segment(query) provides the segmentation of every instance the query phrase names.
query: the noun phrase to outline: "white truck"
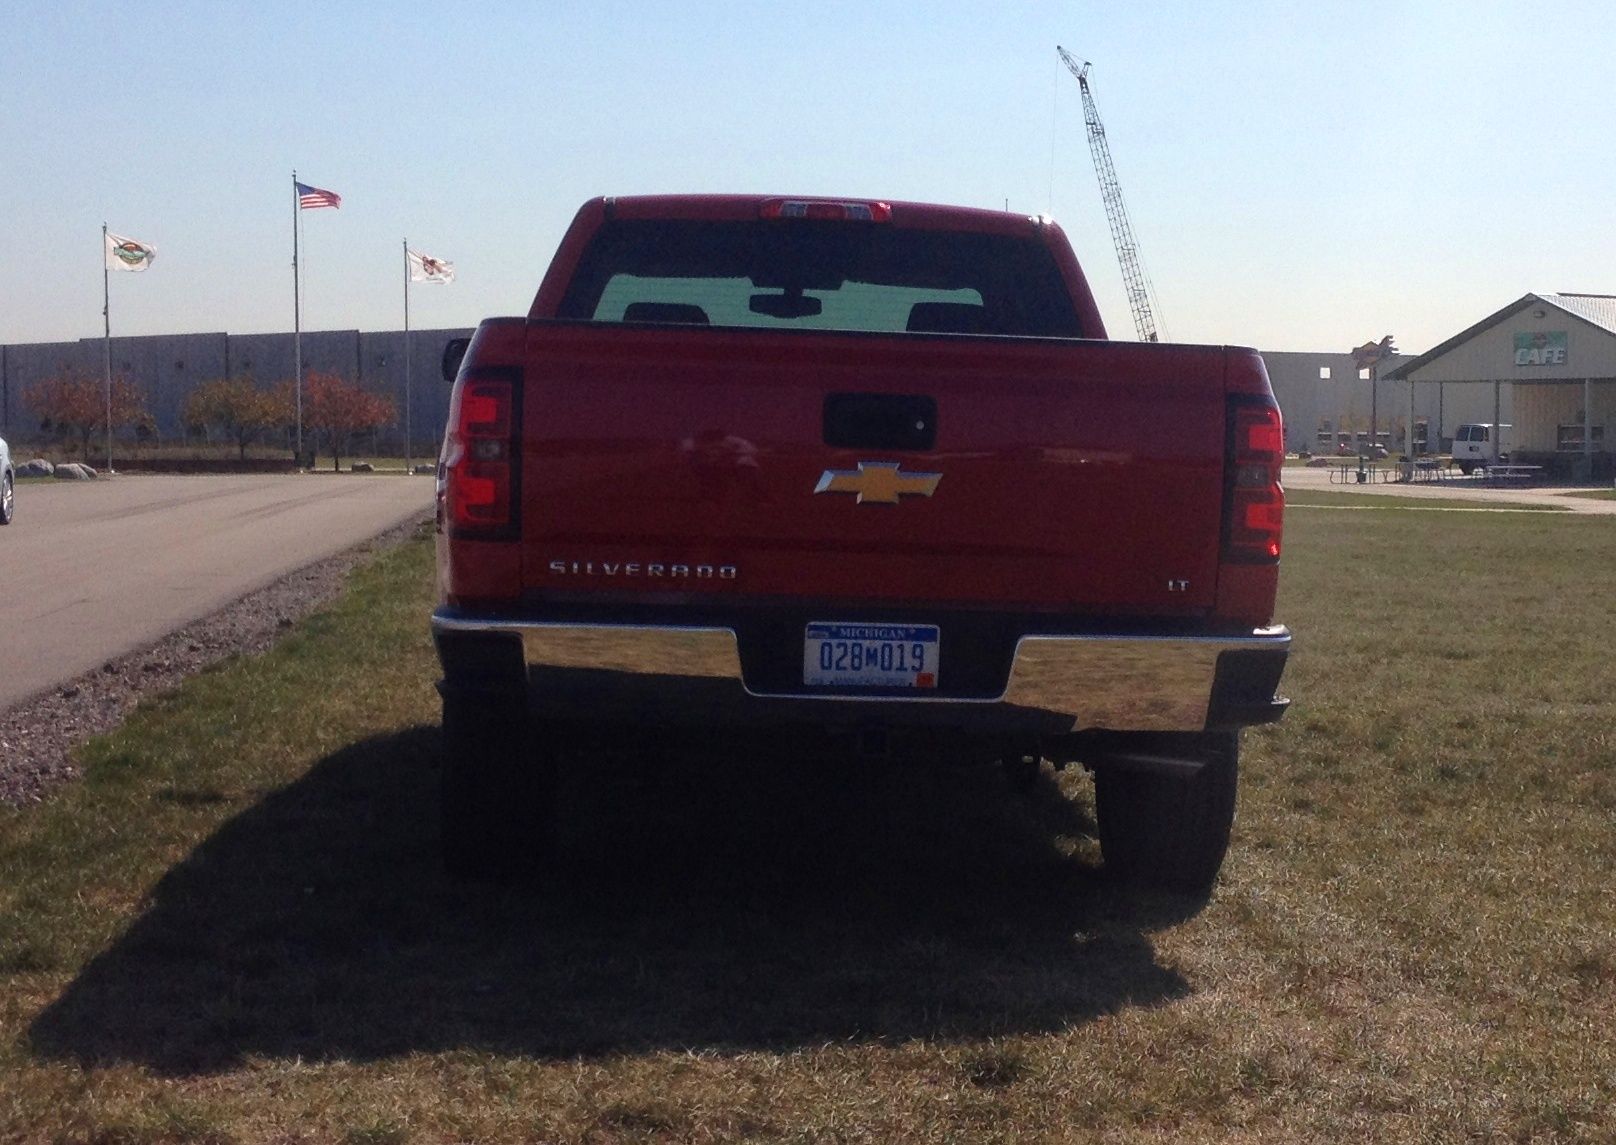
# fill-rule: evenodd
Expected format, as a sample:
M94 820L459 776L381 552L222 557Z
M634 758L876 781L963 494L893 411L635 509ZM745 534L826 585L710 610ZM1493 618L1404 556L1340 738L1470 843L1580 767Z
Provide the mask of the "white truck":
M1459 426L1453 439L1452 458L1466 476L1478 469L1509 461L1507 441L1512 426L1506 423L1495 427L1494 423L1468 423Z

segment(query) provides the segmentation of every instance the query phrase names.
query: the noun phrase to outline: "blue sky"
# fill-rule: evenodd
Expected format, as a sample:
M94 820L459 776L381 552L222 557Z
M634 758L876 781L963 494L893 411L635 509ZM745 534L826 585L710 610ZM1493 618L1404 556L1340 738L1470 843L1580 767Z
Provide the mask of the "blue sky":
M283 331L292 325L290 173L343 195L343 208L304 213L304 328L395 329L402 323L402 242L457 264L457 282L412 291L413 327L472 325L484 315L522 313L576 206L595 194L732 191L915 199L1053 213L1074 241L1114 338L1133 334L1083 129L1077 84L1056 61L1057 42L1094 65L1090 77L1166 333L1175 340L1253 344L1265 349L1337 351L1390 332L1403 350L1424 350L1531 289L1616 293L1616 134L1608 129L1616 7L1603 3L1403 3L837 2L510 4L54 3L14 0L0 12L0 197L9 248L0 270L0 343L100 336L100 224L159 247L150 273L112 277L114 334Z

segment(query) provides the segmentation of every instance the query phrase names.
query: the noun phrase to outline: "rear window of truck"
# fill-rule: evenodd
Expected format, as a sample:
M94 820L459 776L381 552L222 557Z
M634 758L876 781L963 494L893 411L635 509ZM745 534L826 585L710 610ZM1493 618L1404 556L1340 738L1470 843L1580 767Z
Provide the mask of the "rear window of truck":
M1031 238L963 232L912 230L875 223L811 220L724 222L673 220L622 220L605 223L588 247L558 312L560 318L604 322L649 322L782 329L1080 337L1083 333L1055 261L1045 245Z

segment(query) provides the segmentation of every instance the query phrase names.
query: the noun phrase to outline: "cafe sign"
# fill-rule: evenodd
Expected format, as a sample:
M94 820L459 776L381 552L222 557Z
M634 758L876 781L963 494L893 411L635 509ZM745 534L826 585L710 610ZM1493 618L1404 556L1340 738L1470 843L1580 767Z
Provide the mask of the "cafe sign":
M1545 366L1558 366L1567 364L1567 333L1563 331L1552 332L1515 333L1513 337L1514 345L1514 364L1518 367Z

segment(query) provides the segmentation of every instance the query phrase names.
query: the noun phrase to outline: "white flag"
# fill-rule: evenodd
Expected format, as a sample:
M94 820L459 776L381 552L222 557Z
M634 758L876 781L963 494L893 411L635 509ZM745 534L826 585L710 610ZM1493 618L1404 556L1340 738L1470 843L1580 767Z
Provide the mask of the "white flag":
M149 244L109 232L105 232L106 250L106 265L108 269L136 272L144 272L156 257L155 248Z
M431 257L413 250L407 250L410 268L410 277L412 281L448 283L453 281L455 273L453 263Z

